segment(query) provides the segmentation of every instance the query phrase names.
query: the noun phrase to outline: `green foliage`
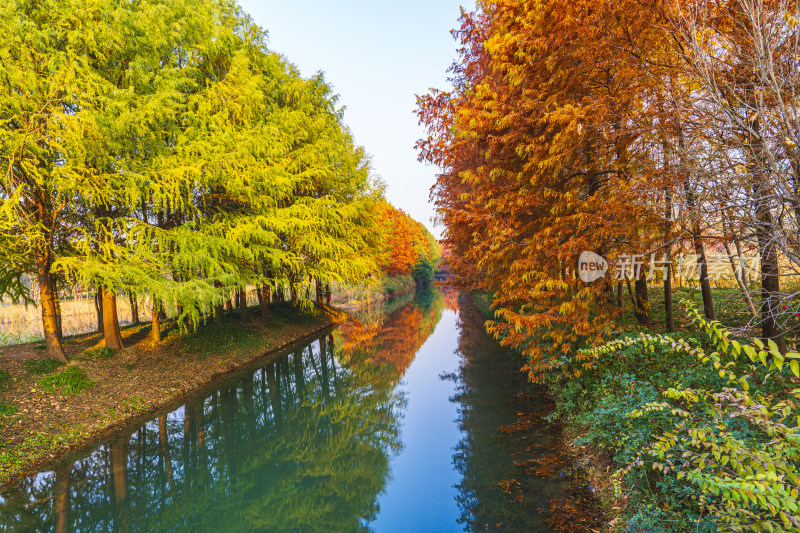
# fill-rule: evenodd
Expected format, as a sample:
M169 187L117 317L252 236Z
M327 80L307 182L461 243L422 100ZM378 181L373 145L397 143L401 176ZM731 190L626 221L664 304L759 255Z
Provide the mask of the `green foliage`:
M639 489L632 495L639 510L629 518L630 531L652 530L634 528L656 521L663 525L654 531L679 531L715 528L721 531L796 531L800 525L800 432L796 410L800 389L793 389L791 380L800 377L800 353L781 354L776 345L736 340L719 322L707 322L696 309L687 304L696 327L706 335L705 343L677 336L642 334L637 337L624 336L603 346L560 358L551 379L558 380L559 412L587 429L584 440L613 453L616 460L626 466L617 473ZM664 513L671 519L666 521L654 518Z
M0 393L6 392L6 391L10 390L13 384L13 379L8 371L4 370L0 370Z
M106 347L99 347L101 348L89 349L84 351L85 354L96 359L106 361L110 359L115 355L115 351L113 349Z
M235 323L225 323L221 324L207 324L182 340L185 352L196 356L200 361L216 353L233 353L262 344L264 339L255 332L240 327Z
M71 366L59 373L42 379L38 383L39 387L46 391L59 393L63 395L76 395L93 387L95 383L87 378L85 370L77 366Z
M417 284L423 284L429 282L433 279L435 272L435 266L427 256L420 255L412 270L411 274Z
M49 359L36 359L32 360L27 360L22 362L21 365L29 372L33 374L50 374L64 365L64 363Z
M0 126L0 149L10 170L0 177L0 293L22 302L31 300L22 278L42 266L63 282L146 294L156 305L182 309L177 325L184 330L241 287L288 287L302 299L314 283L360 282L376 271L376 240L368 208L382 197L380 185L371 178L367 154L354 144L333 90L321 74L305 80L295 66L267 48L267 36L233 0L144 0L135 3L50 0L42 4L11 0L0 5L0 115L7 118Z
M427 246L421 246L418 250L419 254L416 262L412 269L411 274L417 284L423 284L431 281L441 261L441 246L424 225L419 224L425 236Z

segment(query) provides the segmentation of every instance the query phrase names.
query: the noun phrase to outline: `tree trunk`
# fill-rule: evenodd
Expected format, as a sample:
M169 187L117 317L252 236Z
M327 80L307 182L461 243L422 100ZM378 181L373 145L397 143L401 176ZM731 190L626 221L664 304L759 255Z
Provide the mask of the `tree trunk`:
M776 244L772 238L772 215L764 200L756 199L756 217L758 222L757 235L761 264L762 294L761 310L762 320L762 341L773 340L777 344L782 353L786 353L786 347L778 326L780 281L780 274Z
M118 527L114 530L124 532L130 531L131 521L129 504L128 500L127 473L128 437L126 436L118 439L111 445L111 454L114 492L116 516L115 523Z
M55 303L56 323L56 333L59 340L63 342L63 328L62 315L60 303L60 299L57 292L56 288L56 284L54 280L52 282Z
M248 315L247 302L247 298L246 287L237 291L238 295L238 300L240 311L240 317L242 322L245 323L249 321Z
M159 302L156 300L154 300L152 306L152 316L151 337L152 341L157 343L162 341L160 326L160 315Z
M761 264L762 295L761 302L762 328L762 340L766 343L769 339L775 342L782 353L786 353L786 346L780 333L778 321L780 300L780 274L777 245L774 237L775 227L771 210L771 200L775 195L770 191L771 185L765 174L768 163L764 163L767 157L763 139L760 135L760 125L758 119L750 126L757 135L751 136L748 143L750 147L748 168L752 182L753 204L755 212L756 232Z
M49 357L54 360L66 363L67 359L58 333L58 326L56 308L56 297L52 282L52 278L50 274L50 261L47 253L38 253L36 258L37 266L37 270L40 292L40 302L42 317L43 329Z
M130 307L131 309L132 323L136 325L140 323L138 311L138 303L136 295L134 295L133 291L128 291L129 301Z
M102 288L103 311L103 330L105 343L105 347L115 350L119 350L124 348L119 326L116 302L116 295L111 291L104 287Z
M169 449L169 443L166 423L168 418L164 415L159 417L159 442L160 452L164 461L166 481L167 479L168 488L173 489L174 485L172 466Z
M290 289L291 303L293 307L297 307L298 305L298 295L296 286L295 286L293 282L290 286Z
M103 332L103 310L102 293L99 287L96 287L94 301L95 299L95 309L97 317L97 331L102 334Z
M692 221L691 232L693 244L697 258L698 273L700 277L700 283L704 309L704 313L707 320L715 320L715 313L709 278L708 277L707 261L702 240L702 236L696 199L692 190L688 171L684 170L683 186L690 218ZM685 146L682 128L678 128L678 140L681 153L682 161L686 167L685 160Z
M672 282L672 267L669 262L666 266L666 272L664 273L663 288L664 288L665 318L665 327L668 332L673 332L676 330L673 305Z
M224 304L222 301L214 306L214 321L216 324L220 324L223 322ZM217 288L222 288L221 282L215 280L214 286Z
M751 268L747 264L746 259L744 255L743 247L740 240L738 236L734 235L734 239L733 239L736 250L741 272L743 282L747 290L751 289L752 283L752 275ZM747 274L745 277L745 266L747 266Z
M324 304L323 303L324 297L324 289L322 285L318 280L315 285L316 293L316 303L320 305Z
M667 222L665 229L665 235L664 239L665 249L665 263L666 269L663 273L664 277L663 282L665 314L665 327L668 332L675 332L675 326L672 287L672 247L670 241L672 236L673 222L673 203L672 194L669 188L665 188L665 218ZM667 148L665 144L664 150L665 158L664 164L665 172L668 171Z
M715 313L712 293L708 274L707 259L705 253L703 244L700 235L699 225L695 224L692 228L693 240L695 252L697 259L698 273L700 280L701 291L704 309L704 314L707 320L711 321L715 320Z
M261 317L267 319L270 315L270 300L271 290L267 285L263 285L260 292L262 297L260 304L261 310Z
M285 299L285 295L284 288L283 284L279 284L275 290L275 295L276 307L279 307L283 305Z
M650 314L648 291L646 276L643 268L640 276L635 281L636 303L636 317L639 324L650 329L652 326L652 320Z
M757 317L759 313L756 309L747 287L744 281L744 273L741 267L737 268L736 262L738 258L733 252L727 240L723 240L723 244L726 250L733 273L738 285L750 311L753 316Z

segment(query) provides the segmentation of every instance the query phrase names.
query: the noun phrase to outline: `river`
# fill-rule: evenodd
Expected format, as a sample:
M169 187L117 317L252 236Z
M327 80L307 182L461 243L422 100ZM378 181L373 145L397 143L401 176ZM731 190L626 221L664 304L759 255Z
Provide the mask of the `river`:
M363 312L355 319L308 343L264 361L194 394L185 402L55 465L53 469L22 480L11 492L0 494L0 531L109 532L215 531L224 532L409 532L549 531L550 505L561 497L567 484L558 471L543 468L557 438L553 429L531 413L547 412L545 396L525 382L519 359L493 342L483 331L483 318L467 296L460 297L452 290L435 288L392 301L383 308Z

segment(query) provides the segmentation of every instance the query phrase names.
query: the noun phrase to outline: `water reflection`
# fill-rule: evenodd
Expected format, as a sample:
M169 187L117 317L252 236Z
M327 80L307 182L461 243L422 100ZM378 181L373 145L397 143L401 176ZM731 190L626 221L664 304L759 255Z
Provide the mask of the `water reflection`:
M427 287L417 291L412 304L402 305L388 313L384 312L367 311L359 316L359 320L350 322L339 328L336 333L341 336L342 350L347 358L353 357L368 358L377 364L386 363L397 369L400 377L404 374L422 346L432 333L441 319L444 303L441 290Z
M432 291L413 303L401 304L391 314L378 313L345 326L267 364L225 382L181 406L59 468L24 480L15 491L0 496L0 531L173 531L193 529L204 531L366 531L378 512L377 499L389 477L390 458L402 447L397 429L405 398L395 387L419 348L441 317L441 299Z
M555 443L556 433L537 416L548 409L545 394L526 383L525 374L519 371L523 360L501 347L486 334L484 328L485 317L478 311L469 295L461 296L459 309L458 350L461 360L460 368L456 375L447 376L457 382L457 391L453 399L459 406L459 423L463 436L454 453L453 462L463 479L458 485L457 499L461 512L460 522L466 531L552 532L542 511L549 508L551 500L560 496L564 487L557 470L543 473L538 467Z
M42 531L61 532L264 531L279 532L424 531L549 531L540 515L564 489L556 468L548 470L546 450L552 447L553 432L535 416L519 416L543 410L542 395L529 388L519 368L521 363L489 338L482 327L484 319L466 297L459 299L455 292L439 289L422 291L359 314L359 319L255 369L243 372L200 393L180 407L44 473L25 479L14 491L0 495L0 532Z

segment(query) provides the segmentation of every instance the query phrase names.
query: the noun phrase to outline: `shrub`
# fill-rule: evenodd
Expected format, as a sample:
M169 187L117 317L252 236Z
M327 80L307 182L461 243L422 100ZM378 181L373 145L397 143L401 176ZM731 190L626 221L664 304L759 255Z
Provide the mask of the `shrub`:
M433 278L435 273L435 265L427 257L420 255L411 272L411 274L415 281L419 285L430 282Z
M619 354L634 354L657 374L657 369L650 359L659 360L659 354L696 361L688 375L685 367L674 365L679 382L693 382L693 387L680 383L660 390L661 401L647 402L627 415L632 421L647 422L654 430L651 441L628 464L625 470L629 475L645 476L644 471L649 470L663 501L675 504L679 500L670 494L681 492L684 504L669 512L712 517L720 529L735 531L797 531L800 527L800 434L795 409L800 389L791 389L790 376L800 377L800 353L781 354L773 341L767 346L757 340L750 344L738 341L717 322L707 322L696 309L690 309L693 321L708 337L708 345L662 335L642 334L638 337L620 339L595 349L581 351L578 359L590 374L597 368L611 368L606 361L626 361ZM606 398L597 414L595 433L607 435L616 430L631 442L640 442L636 430L621 423L603 427L609 406L624 406L619 400ZM654 416L661 419L661 423L651 424ZM647 371L641 371L638 378L648 376ZM640 512L638 520L647 520Z

